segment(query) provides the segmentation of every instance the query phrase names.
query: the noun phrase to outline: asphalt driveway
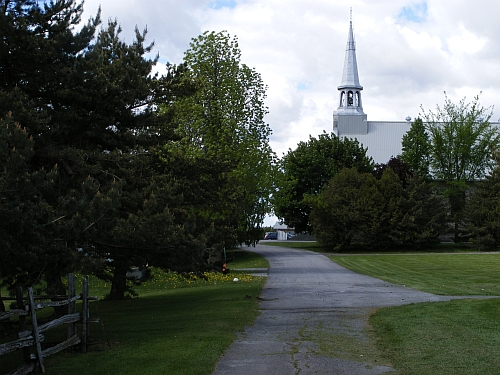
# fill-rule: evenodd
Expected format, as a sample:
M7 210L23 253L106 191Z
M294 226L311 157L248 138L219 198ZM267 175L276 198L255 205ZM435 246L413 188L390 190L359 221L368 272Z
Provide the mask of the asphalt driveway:
M352 375L385 374L393 371L389 363L384 363L367 332L367 317L374 308L422 302L445 301L458 297L439 296L388 283L377 279L352 272L332 262L323 255L308 251L287 248L258 245L247 249L264 256L269 262L268 278L261 296L261 313L254 325L245 329L217 364L213 375L229 374L234 375L299 375L319 374Z

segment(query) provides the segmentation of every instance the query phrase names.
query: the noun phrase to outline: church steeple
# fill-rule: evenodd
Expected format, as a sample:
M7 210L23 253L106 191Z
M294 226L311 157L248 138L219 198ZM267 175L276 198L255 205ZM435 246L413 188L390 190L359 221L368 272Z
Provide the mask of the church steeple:
M347 45L346 49L342 82L338 87L339 93L339 103L337 111L334 115L334 131L341 130L345 134L366 134L368 130L367 128L366 115L363 111L361 96L362 87L359 82L354 36L352 24L352 9L351 15Z
M347 44L344 65L342 80L341 84L338 88L340 97L339 110L354 110L363 114L361 98L361 91L363 88L359 82L354 35L352 25L352 9L351 11L351 17Z

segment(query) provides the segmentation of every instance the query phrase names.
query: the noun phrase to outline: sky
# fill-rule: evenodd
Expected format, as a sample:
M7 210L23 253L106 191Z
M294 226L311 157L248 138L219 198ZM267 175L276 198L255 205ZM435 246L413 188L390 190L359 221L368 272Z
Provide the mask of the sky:
M135 27L148 30L147 42L155 42L153 52L161 57L156 68L161 73L166 63L177 64L181 62L191 40L206 31L225 31L238 38L242 62L258 72L267 86L266 105L269 111L266 120L273 132L269 142L279 158L299 142L332 130L332 115L338 102L338 86L341 82L348 33L351 8L360 83L364 88L362 92L363 108L370 121L403 121L408 115L413 119L424 111L433 110L444 104L445 94L455 103L464 98L469 101L479 94L481 106L493 108L492 122L500 119L500 30L497 17L500 5L497 0L414 0L149 0L85 0L83 21L94 15L101 5L103 20L116 19L123 29L122 38L132 43Z

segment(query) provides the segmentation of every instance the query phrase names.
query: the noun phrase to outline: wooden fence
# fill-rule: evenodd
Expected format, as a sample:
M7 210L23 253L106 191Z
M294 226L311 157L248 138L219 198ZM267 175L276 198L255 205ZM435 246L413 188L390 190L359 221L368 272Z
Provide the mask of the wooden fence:
M15 370L5 375L19 375L31 373L38 366L43 373L45 373L44 358L80 343L83 352L87 351L88 326L89 320L89 300L96 300L97 297L88 297L88 277L84 278L81 294L76 295L75 278L73 274L69 274L68 281L68 294L61 299L47 296L41 297L34 296L32 287L28 289L27 300L23 295L23 291L19 289L16 296L17 308L0 314L0 321L9 319L13 317L19 317L19 326L18 339L0 345L0 356L16 350L22 350L25 362ZM45 340L44 332L65 324L68 326L67 340L43 350L41 343ZM42 325L38 325L37 310L52 307L59 307L68 305L68 313ZM77 313L76 306L76 300L81 300L82 311ZM77 328L77 324L81 324L81 329L79 334ZM53 301L42 301L49 299Z

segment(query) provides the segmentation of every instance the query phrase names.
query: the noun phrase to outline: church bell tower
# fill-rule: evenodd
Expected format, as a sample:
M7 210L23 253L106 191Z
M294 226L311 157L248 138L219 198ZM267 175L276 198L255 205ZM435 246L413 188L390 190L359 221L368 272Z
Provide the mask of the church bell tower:
M355 134L368 134L367 116L363 111L362 105L361 92L363 89L359 82L354 38L352 24L352 9L351 11L351 17L343 71L342 82L338 87L339 93L339 98L338 107L333 116L333 127L334 133L341 136Z

